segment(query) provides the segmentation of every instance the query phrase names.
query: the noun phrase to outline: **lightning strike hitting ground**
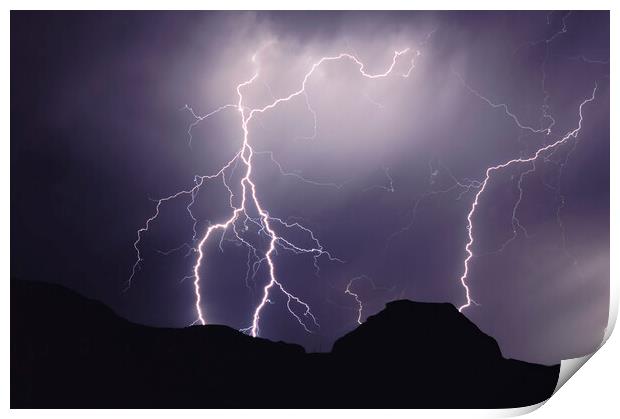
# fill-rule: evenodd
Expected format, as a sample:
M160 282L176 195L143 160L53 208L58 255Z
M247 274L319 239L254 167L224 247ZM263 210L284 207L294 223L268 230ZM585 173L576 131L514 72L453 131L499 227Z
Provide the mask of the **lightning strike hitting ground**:
M362 325L362 316L364 308L363 303L358 293L354 292L352 288L355 282L364 280L370 283L374 291L381 288L377 287L373 280L369 277L365 275L361 275L353 278L349 281L345 289L345 294L352 296L355 300L358 306L357 311L357 316L356 320L358 324Z
M363 276L352 278L346 286L345 293L350 295L353 296L358 305L358 315L356 320L358 324L362 324L361 320L363 308L363 304L358 294L352 291L351 288L354 282L359 279L366 278Z
M595 86L590 97L581 102L579 106L579 118L577 127L570 131L554 142L538 149L534 154L527 158L517 158L498 165L487 168L485 173L485 177L481 184L480 188L476 194L467 216L467 224L468 240L465 247L465 251L467 255L464 261L464 271L460 278L460 282L465 290L466 302L458 308L461 312L472 304L476 304L474 300L471 298L469 286L467 284L467 279L469 272L469 264L473 256L472 246L474 242L473 223L472 218L479 203L480 197L485 190L492 174L497 171L513 165L534 162L546 152L551 151L553 152L555 148L565 143L571 138L576 138L582 127L583 115L582 111L585 104L594 101L597 88L597 83Z
M269 295L277 289L285 296L287 310L307 332L312 332L312 328L319 325L308 304L287 290L277 276L274 258L278 247L296 254L311 254L314 259L315 271L319 271L318 258L325 257L330 261L343 261L332 256L319 241L311 230L297 222L291 223L270 215L259 199L253 171L253 160L256 155L267 154L283 176L293 176L304 182L319 186L342 188L340 184L315 182L294 173L286 172L275 159L272 152L256 152L250 142L250 123L254 118L302 95L314 121L313 139L317 131L316 114L310 105L306 91L306 84L317 68L328 63L338 61L349 61L353 63L361 77L372 79L386 78L394 73L400 57L410 55L410 66L400 76L408 78L414 69L416 57L420 55L419 51L407 49L395 51L389 67L382 73L373 74L366 71L365 66L355 55L347 53L323 57L315 63L305 75L299 89L285 97L277 98L262 108L248 108L244 101L243 91L257 81L260 70L259 66L251 78L236 86L237 103L224 105L202 116L196 114L192 108L186 105L184 109L188 110L195 120L187 129L190 147L193 139L192 131L199 123L220 112L227 110L236 110L239 114L243 137L240 147L234 156L215 174L195 177L193 187L156 201L155 212L138 231L134 246L137 256L128 283L129 287L143 261L139 246L142 236L159 216L161 204L183 196L190 197L186 210L193 221L193 243L197 240L197 220L192 211L197 194L206 182L220 177L229 194L228 200L231 212L226 220L210 225L195 246L190 246L198 255L192 270L192 275L183 279L193 278L197 319L195 323L207 324L201 301L201 269L206 262L204 249L215 233L220 233L220 250L226 233L232 232L233 238L248 248L246 284L251 270L253 278L263 262L268 266L268 280L262 291L262 297L254 310L250 326L242 330L255 337L259 335L261 314L268 303L272 302ZM304 247L296 244L275 231L275 224L287 230L296 229L308 235L314 247ZM258 248L243 236L249 229L248 224L253 224L258 230L257 236L265 235L270 243L262 258ZM245 169L244 176L234 187L229 184L232 171L240 165ZM390 185L382 189L393 191L393 182L388 170L383 168ZM258 51L252 58L252 62L257 63ZM250 211L256 211L258 217L249 216ZM238 187L241 189L238 197L233 190ZM252 257L256 260L251 266L250 261ZM235 200L240 198L240 202L235 205Z
M531 168L521 173L517 181L518 197L513 207L511 220L512 228L512 235L500 248L492 253L502 252L510 243L516 239L520 231L528 238L528 232L520 222L517 213L523 197L523 189L522 184L524 177L536 170L536 160L540 157L546 162L551 162L558 165L558 184L562 176L562 172L570 155L575 150L578 133L581 129L582 119L582 107L587 103L594 100L597 87L596 83L591 97L584 100L579 107L579 118L578 127L568 133L555 142L541 147L529 158L523 157L509 161L500 165L487 168L485 177L474 199L467 217L468 240L465 247L466 257L463 263L464 269L460 281L466 292L466 303L459 307L459 312L473 304L478 305L471 297L469 288L466 282L469 271L469 264L473 256L471 248L474 242L472 217L478 204L479 198L485 189L491 173L514 164L531 163ZM507 104L496 104L468 85L460 75L453 70L453 73L470 92L494 108L502 108L507 116L513 120L517 127L535 134L545 133L548 137L556 123L555 119L549 112L550 107L549 102L551 96L546 85L547 77L546 66L550 53L551 45L554 40L568 31L567 20L572 13L568 12L561 17L561 27L549 37L520 46L515 53L523 46L534 46L544 44L544 55L541 65L543 102L541 106L542 116L541 120L549 120L548 126L541 128L534 128L521 123L515 114L510 111ZM554 187L543 181L548 188L555 192L560 202L556 212L556 218L562 232L564 249L568 256L566 249L566 236L560 213L565 204L565 200L559 189L559 185ZM560 163L552 162L551 157L558 149L560 145L565 145L571 137L575 139L572 147ZM547 24L551 24L552 12L547 17ZM584 59L580 55L577 59ZM546 150L551 152L545 155Z

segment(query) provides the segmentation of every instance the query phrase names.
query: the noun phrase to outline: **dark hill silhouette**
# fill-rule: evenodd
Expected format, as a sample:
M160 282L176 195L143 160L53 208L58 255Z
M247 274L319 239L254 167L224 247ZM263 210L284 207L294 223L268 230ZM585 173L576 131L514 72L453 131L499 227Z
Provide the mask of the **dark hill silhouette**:
M280 407L321 408L359 407L444 408L468 407L485 408L526 406L545 400L552 394L558 379L559 366L542 366L503 358L495 340L482 332L450 304L419 303L402 300L389 303L385 309L336 342L331 353L306 353L301 346L252 338L226 326L195 326L182 329L148 327L131 323L119 317L104 305L56 285L18 280L12 280L11 288L11 408L134 408Z

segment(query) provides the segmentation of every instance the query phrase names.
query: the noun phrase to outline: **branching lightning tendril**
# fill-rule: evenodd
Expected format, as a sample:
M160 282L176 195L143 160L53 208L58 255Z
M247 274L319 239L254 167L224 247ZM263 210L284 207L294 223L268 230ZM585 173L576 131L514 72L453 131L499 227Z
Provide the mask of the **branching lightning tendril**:
M486 169L484 178L479 189L475 195L473 202L467 215L467 226L468 240L465 246L465 251L467 255L463 263L464 268L460 281L465 291L466 302L458 308L461 311L475 303L471 297L470 293L470 289L467 283L467 279L469 272L469 264L474 255L472 249L474 242L473 223L472 218L479 203L479 199L485 190L492 174L495 172L513 165L535 162L538 158L543 156L546 151L553 151L557 147L565 143L571 138L576 138L582 128L583 116L583 107L588 103L594 101L597 88L596 83L591 95L579 104L579 118L577 127L573 129L554 142L539 148L532 156L525 158L518 158L510 160L504 163L493 166ZM513 209L513 224L515 219L515 212ZM522 194L522 190L518 201L520 202ZM510 112L506 109L506 113Z
M262 290L262 297L254 310L250 326L242 330L254 336L259 336L261 315L274 290L279 290L285 297L287 310L305 331L312 332L312 327L319 327L319 323L307 303L287 290L277 275L274 259L278 247L296 254L309 254L313 256L315 271L319 272L318 258L324 257L330 261L343 262L325 249L312 230L297 222L287 222L277 217L270 215L259 198L253 170L253 158L265 153L278 168L281 175L294 177L303 182L319 186L342 188L343 184L317 182L295 173L286 172L270 151L255 151L250 142L250 123L256 117L298 97L302 96L314 122L313 139L316 135L317 129L316 114L310 104L306 89L306 84L318 67L331 62L340 61L352 62L361 76L370 79L386 78L394 73L400 56L411 55L409 67L400 76L408 78L414 69L415 59L421 53L407 49L394 52L390 66L382 73L373 74L366 71L366 66L354 54L346 53L323 57L313 64L304 77L300 88L287 96L274 99L271 103L259 108L248 108L244 100L244 90L258 80L260 70L259 66L252 77L236 86L237 103L224 105L204 115L199 115L188 104L184 107L194 118L187 131L190 147L193 139L192 131L198 124L212 116L226 110L236 110L239 114L243 137L240 147L234 156L215 174L204 176L196 176L192 187L156 201L155 212L138 231L134 247L137 257L127 284L129 288L144 259L140 251L142 236L159 216L161 205L182 196L189 197L187 211L193 222L193 238L194 246L182 245L178 248L189 247L198 254L191 275L184 278L193 278L197 319L194 323L207 324L201 301L201 268L206 262L204 248L216 233L220 233L220 250L226 233L232 231L233 239L248 247L246 281L256 275L261 264L266 262L268 269L268 280ZM228 218L222 222L210 225L198 241L197 220L192 211L197 194L206 182L220 177L228 192L230 211ZM258 249L244 237L243 231L248 230L248 224L254 224L258 229L258 233L267 236L269 243L267 251L260 257ZM308 235L314 246L308 247L297 245L290 239L276 232L275 224L287 230L296 229ZM231 173L239 164L245 169L244 175L236 186L241 188L240 201L236 206L234 187L229 185ZM393 181L387 168L383 168L390 185L380 188L393 192ZM251 210L258 212L258 218L248 215ZM260 49L252 58L254 64ZM243 230L239 231L239 224L243 225ZM256 260L250 264L251 256Z
M389 289L377 286L371 277L365 275L361 275L353 278L348 282L345 289L345 293L353 297L357 305L357 316L356 320L358 324L362 324L362 317L364 308L364 304L358 292L353 290L354 284L359 281L367 281L371 286L373 290L384 290L391 291L394 289Z

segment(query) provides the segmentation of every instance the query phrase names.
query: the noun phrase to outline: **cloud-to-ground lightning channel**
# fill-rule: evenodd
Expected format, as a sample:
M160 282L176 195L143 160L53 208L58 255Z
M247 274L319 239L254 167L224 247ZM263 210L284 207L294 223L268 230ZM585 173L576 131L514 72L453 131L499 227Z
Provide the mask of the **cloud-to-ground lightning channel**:
M309 103L306 87L307 82L319 66L336 61L348 61L352 63L361 77L372 79L384 78L393 74L401 56L411 56L407 70L399 75L406 78L411 75L418 52L408 48L394 52L390 65L384 72L374 74L367 72L365 64L352 54L346 53L323 57L313 64L304 76L299 89L284 97L274 98L272 102L262 107L249 108L244 100L244 90L259 80L260 69L258 65L252 77L236 86L237 103L224 105L200 117L190 106L185 106L195 120L188 128L190 146L192 141L192 130L202 121L225 110L236 110L240 117L240 125L243 135L240 147L232 158L217 173L206 176L196 176L192 187L156 201L155 212L138 231L134 246L137 256L128 282L129 287L143 261L139 246L143 235L159 215L162 204L183 196L188 197L187 211L194 223L193 248L198 256L192 270L197 318L196 323L207 324L201 301L201 269L207 261L204 249L215 234L220 233L220 248L225 235L232 233L232 238L248 247L247 282L250 269L255 276L259 266L265 262L268 268L268 279L262 290L262 297L253 312L250 326L243 330L255 337L259 335L261 315L267 304L271 302L270 296L273 290L279 290L285 297L287 310L308 333L320 325L307 303L287 290L277 275L274 257L278 248L297 254L309 254L313 256L315 269L319 272L318 259L324 257L331 261L341 261L330 253L319 241L313 231L297 222L292 223L271 215L260 200L257 186L255 182L253 160L256 155L268 154L283 176L295 176L301 181L315 185L342 188L340 184L315 182L297 175L286 172L269 151L255 151L250 142L250 123L254 118L302 95L314 119L314 135L316 135L316 115ZM197 220L192 211L197 194L206 181L220 178L229 193L230 213L226 219L219 223L210 224L200 239L197 239ZM268 247L261 258L258 248L244 237L250 223L258 229L257 236L264 235L268 240ZM275 225L287 230L296 229L306 234L312 243L310 247L295 244L292 240L277 232ZM244 175L235 186L230 184L231 173L240 165L244 168ZM393 190L392 181L388 171L384 169L390 182L389 190ZM251 257L256 259L251 270L250 261ZM257 64L256 53L251 60ZM257 213L256 218L249 215L253 211ZM235 188L241 188L237 197ZM243 225L241 232L238 223Z
M371 277L365 275L361 275L353 278L348 282L345 289L345 293L353 297L357 305L357 315L356 320L357 324L362 324L362 317L364 309L364 304L358 292L353 290L354 284L359 281L367 281L371 286L373 290L378 290L393 291L393 288L389 289L377 286Z
M493 173L513 165L535 162L539 157L543 156L545 152L550 151L552 152L559 146L566 143L571 137L576 138L581 130L583 119L583 107L588 103L594 101L597 88L596 83L591 95L580 103L578 114L579 117L577 127L568 132L554 142L541 147L529 157L516 158L494 166L488 167L485 172L485 176L474 198L467 216L467 229L468 239L465 246L466 257L463 263L463 272L460 278L460 281L465 291L466 302L458 308L461 311L475 303L471 296L469 287L467 283L470 262L474 255L472 249L474 243L473 218L481 196L485 190ZM518 203L521 200L522 190L519 197ZM513 224L515 219L515 215L513 210ZM522 126L516 118L517 125ZM522 178L519 181L519 187ZM506 107L506 112L509 113Z
M472 218L478 205L479 199L486 187L492 173L496 171L516 164L531 163L531 167L519 175L517 183L518 197L513 206L511 222L512 226L512 235L500 248L492 253L502 252L517 236L519 229L527 237L527 231L518 218L517 213L523 197L523 189L522 184L524 177L536 170L536 161L540 157L546 162L551 161L550 157L558 150L558 146L563 145L572 137L576 140L581 129L582 119L582 108L585 104L594 100L597 88L596 82L591 97L584 100L579 107L579 119L577 127L554 142L541 147L528 157L522 157L485 169L485 179L481 182L467 215L467 233L468 237L465 247L466 256L463 262L463 272L460 278L461 284L465 290L466 302L458 308L460 312L472 304L477 304L471 297L469 287L467 283L470 262L473 257L472 247L474 242L473 225ZM572 12L568 12L561 16L561 27L549 37L522 45L515 52L524 46L544 45L544 55L541 66L543 102L541 106L542 116L541 120L549 120L547 127L535 128L521 123L519 119L509 108L507 104L501 103L495 103L468 85L461 75L452 70L455 75L465 87L469 91L495 109L503 109L504 113L513 120L516 126L522 130L537 134L543 133L550 136L556 123L555 119L549 112L550 107L549 102L551 95L546 86L547 76L546 69L551 47L554 40L568 31L567 20ZM560 216L560 212L566 202L558 189L549 185L543 181L544 185L556 192L561 202L556 211L556 217L561 228L565 252L566 248L565 232ZM567 153L563 163L559 163L559 172L558 179L561 178L563 168L569 156L575 149L574 143L572 149ZM551 24L551 12L547 17L547 24Z
M355 300L358 306L358 313L357 318L356 320L358 324L362 324L361 317L362 319L363 303L357 293L352 291L351 288L354 282L357 280L365 278L367 278L363 276L359 276L361 277L356 277L350 280L346 287L345 292L347 294L351 295Z

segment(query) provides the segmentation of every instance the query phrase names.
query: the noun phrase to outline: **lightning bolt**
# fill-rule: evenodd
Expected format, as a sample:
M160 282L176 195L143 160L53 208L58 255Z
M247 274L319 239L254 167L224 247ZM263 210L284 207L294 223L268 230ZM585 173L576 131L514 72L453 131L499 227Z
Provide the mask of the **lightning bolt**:
M363 303L360 298L358 294L350 290L354 282L355 281L359 279L366 278L363 276L359 276L361 277L356 277L352 279L349 282L346 287L345 292L347 294L353 296L358 305L358 310L357 323L361 325L362 323L361 319L362 315L363 307Z
M353 278L347 283L345 290L345 294L352 296L355 300L357 304L357 316L356 320L358 324L362 325L362 316L364 308L363 302L361 298L358 293L353 291L352 288L355 282L364 280L370 283L373 290L378 290L380 289L392 291L394 288L390 289L381 287L378 287L372 279L366 275L361 275Z
M467 215L467 227L468 239L465 246L466 257L463 262L463 272L460 278L460 282L465 291L466 302L458 308L460 312L472 304L478 305L471 297L469 287L467 283L470 262L474 255L472 249L474 242L473 223L472 218L479 203L479 199L485 190L491 175L495 172L513 165L531 163L531 167L526 171L520 173L517 183L518 197L513 207L511 220L512 228L512 235L495 253L502 252L510 243L516 239L520 231L528 238L528 232L520 222L517 213L523 197L523 178L536 170L536 162L539 157L546 162L552 162L551 157L561 146L566 144L572 137L576 140L562 162L556 163L559 167L558 184L562 176L563 169L576 146L577 137L581 129L583 118L582 112L583 106L594 100L597 88L596 82L591 96L583 100L579 107L579 118L577 127L567 133L554 142L541 147L528 157L521 157L486 169L484 178L481 182ZM547 63L553 41L560 36L568 32L567 20L572 12L568 12L561 17L561 27L549 37L525 45L534 46L544 44L544 55L541 65L543 101L541 106L542 116L541 120L549 120L547 127L535 128L521 123L518 118L505 103L495 103L468 85L462 77L453 70L453 73L470 92L494 108L501 108L507 116L511 118L518 128L536 134L544 133L549 137L557 121L549 112L550 107L549 102L551 95L547 88ZM561 229L564 247L566 252L566 236L564 226L560 217L560 213L565 204L565 197L561 194L559 185L554 187L546 182L543 182L547 187L555 192L560 202L556 212L556 219ZM606 63L601 61L591 61L582 56L571 57L589 63ZM547 15L547 25L551 24L552 12ZM515 53L522 47L520 46Z
M577 127L568 132L554 142L539 148L530 157L513 159L503 163L486 168L485 176L478 191L476 193L467 216L467 225L468 239L465 246L466 257L463 263L464 270L460 278L460 282L465 291L466 302L458 308L461 312L472 304L478 304L471 298L470 289L467 283L470 262L474 255L472 249L474 242L473 222L472 219L479 204L480 198L484 192L493 173L497 172L510 166L534 162L546 152L549 151L553 152L558 147L564 144L571 138L576 138L581 130L583 119L583 107L588 103L594 100L598 85L595 83L591 96L585 99L580 103L578 112L579 118ZM522 194L522 190L521 190L518 202L520 202ZM515 217L515 210L513 210L513 224ZM507 108L505 108L506 113L511 116ZM517 125L521 126L516 118ZM522 174L519 185L522 179Z
M127 287L131 286L132 281L139 270L144 259L140 251L140 241L158 217L163 204L181 197L188 199L186 209L193 222L193 246L186 245L198 255L191 274L183 279L193 278L197 319L194 323L207 324L207 319L202 307L201 270L206 263L205 248L216 234L220 234L219 245L221 251L226 234L232 234L232 239L248 247L246 284L251 272L253 279L262 263L268 266L268 279L262 290L262 297L253 312L251 325L242 330L255 337L259 336L261 316L267 304L272 303L271 294L278 290L286 299L286 309L304 330L310 333L319 323L306 302L289 291L278 277L274 258L278 248L297 254L308 254L313 256L315 269L318 275L319 269L318 258L325 257L330 261L343 262L331 254L320 242L313 231L298 222L287 222L280 218L271 215L260 200L254 172L254 157L265 153L278 168L281 175L294 177L303 182L317 186L342 188L343 184L315 182L296 173L286 172L270 151L255 151L250 140L250 123L259 116L289 102L298 97L302 97L314 121L313 139L317 132L316 114L312 108L306 90L307 82L319 67L336 61L347 61L352 63L361 77L372 79L383 79L393 74L401 56L411 56L409 67L400 76L408 79L415 66L415 58L421 54L408 48L394 52L390 65L385 71L374 74L366 71L366 65L352 53L342 53L332 56L324 56L314 63L304 76L299 89L284 97L274 98L272 102L262 107L250 108L245 104L243 91L259 80L260 66L256 67L254 75L236 86L237 104L226 104L204 115L198 115L188 104L184 107L194 118L187 131L190 147L193 139L193 129L203 121L221 112L232 110L237 112L243 134L240 147L232 158L214 174L195 177L193 187L163 198L156 200L155 212L137 232L137 238L133 245L137 257L132 269ZM219 178L228 191L230 212L224 221L210 225L198 240L197 226L198 220L191 211L197 195L204 183ZM312 245L304 246L296 244L278 231L278 227L286 231L293 229L300 231L308 236ZM267 249L261 257L259 250L245 237L251 226L257 230L256 237L265 236L268 240ZM243 176L234 187L230 184L233 171L242 165ZM390 186L382 189L393 191L393 181L387 168L383 168ZM258 65L258 50L252 57L252 62ZM234 189L241 189L237 196Z

